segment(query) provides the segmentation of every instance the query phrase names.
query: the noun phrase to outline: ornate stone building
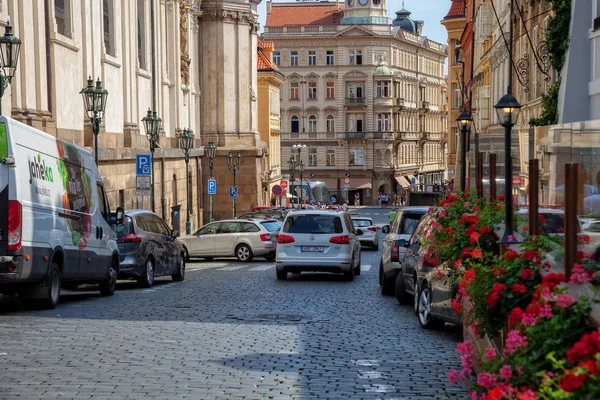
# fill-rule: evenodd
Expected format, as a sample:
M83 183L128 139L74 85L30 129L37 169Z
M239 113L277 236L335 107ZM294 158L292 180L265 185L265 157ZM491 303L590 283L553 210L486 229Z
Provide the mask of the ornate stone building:
M331 194L344 195L344 177L350 177L347 194L351 198L358 192L364 204L377 203L377 192L391 192L410 187L414 178L414 190L424 190L444 181L446 166L446 123L444 65L446 57L446 46L432 41L420 33L424 22L411 20L408 10L399 10L394 21L388 19L385 0L348 0L343 8L334 2L280 3L267 3L267 18L264 37L275 43L274 61L285 75L287 81L282 88L281 114L282 160L290 159L292 144L301 143L308 147L300 153L306 169L305 175L326 183Z
M156 178L156 212L168 218L171 206L182 204L182 215L189 206L195 228L203 222L202 210L208 205L208 196L203 189L208 173L202 174L208 165L203 149L211 139L218 145L214 174L218 181L215 217L231 216L227 186L234 180L225 163L228 152L242 151L239 209L243 211L258 203L262 187L261 178L266 148L258 134L256 97L257 83L256 61L257 29L256 0L231 1L199 0L2 0L0 4L0 26L10 18L15 33L23 42L20 62L16 75L3 99L4 111L14 118L81 146L92 147L92 136L79 93L86 84L88 76L99 77L109 92L107 109L99 139L99 168L105 179L112 206L123 205L127 208L149 207L150 201L135 195L135 154L148 152L148 142L141 121L153 103L163 123L155 156ZM185 127L196 132L196 145L191 154L190 175L186 177L182 151L177 148L176 132ZM186 198L186 178L190 182L192 196ZM152 33L151 7L152 1L155 9L154 28Z

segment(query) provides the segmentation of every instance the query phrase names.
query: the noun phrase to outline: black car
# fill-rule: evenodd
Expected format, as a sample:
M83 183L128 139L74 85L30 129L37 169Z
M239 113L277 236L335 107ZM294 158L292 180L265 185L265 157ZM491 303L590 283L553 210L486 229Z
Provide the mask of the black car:
M183 281L185 277L185 255L183 246L177 238L179 234L177 230L171 230L163 220L154 213L144 210L125 211L124 222L116 231L118 237L117 242L120 253L120 263L119 278L134 278L144 287L151 287L154 282L154 277L170 275L174 281Z

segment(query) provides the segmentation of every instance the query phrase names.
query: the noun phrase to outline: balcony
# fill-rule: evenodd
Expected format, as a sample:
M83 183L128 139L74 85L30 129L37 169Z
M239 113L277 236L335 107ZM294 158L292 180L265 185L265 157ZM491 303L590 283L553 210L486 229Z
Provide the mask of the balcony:
M309 140L312 141L316 141L335 140L337 135L333 132L311 132L289 133L290 132L285 133L281 132L280 135L280 139L282 142L289 141L295 141L293 142L301 141L305 141Z
M346 132L345 139L348 140L364 140L367 138L367 134L364 132Z
M428 101L421 101L419 104L419 111L423 113L426 113L430 111L430 105Z
M366 106L366 99L363 97L349 97L351 98L346 98L346 104L345 102L346 107L361 107Z
M400 139L403 140L412 141L416 141L420 139L420 134L416 132L401 132L400 135Z
M374 100L374 106L385 107L390 107L394 106L394 101L395 99L391 97L375 97Z
M404 104L404 98L395 98L394 101L394 106L400 109L404 109L405 105Z

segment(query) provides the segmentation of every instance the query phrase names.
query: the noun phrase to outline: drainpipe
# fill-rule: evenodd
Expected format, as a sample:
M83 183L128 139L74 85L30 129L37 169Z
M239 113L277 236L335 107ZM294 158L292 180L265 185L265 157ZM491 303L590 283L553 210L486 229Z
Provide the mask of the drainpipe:
M50 33L51 20L49 7L49 1L45 1L44 5L46 20L45 32L46 36L46 61L47 83L47 92L48 110L53 118L53 95L52 84L54 80L52 78L52 65ZM58 129L55 136L58 138Z
M166 202L165 191L166 193L165 184L165 164L166 166L165 159L165 149L158 143L156 143L156 146L161 149L162 156L161 159L161 202L162 216L163 220L167 221L166 208Z
M203 216L203 211L201 215L200 210L203 210L203 192L202 175L201 161L200 156L196 156L196 164L197 186L198 190L197 203L198 210L197 217L197 221L198 227L202 226L204 221L202 220Z

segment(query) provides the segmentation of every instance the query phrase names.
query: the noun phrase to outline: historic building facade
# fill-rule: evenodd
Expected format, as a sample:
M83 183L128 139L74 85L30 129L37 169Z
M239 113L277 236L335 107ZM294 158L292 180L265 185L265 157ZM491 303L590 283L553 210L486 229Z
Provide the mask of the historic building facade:
M150 207L150 200L135 195L135 154L148 152L148 141L141 120L153 106L163 121L155 157L156 212L169 220L171 207L180 204L182 215L189 206L195 228L203 222L203 210L208 208L208 195L204 190L208 167L203 149L211 139L218 145L214 176L219 180L215 217L230 216L230 204L227 187L233 179L227 168L226 156L229 151L243 153L239 203L241 211L258 203L262 187L261 179L266 149L258 134L256 97L257 83L257 30L256 1L224 2L193 0L118 1L114 0L8 0L0 2L0 25L5 25L9 18L14 27L14 32L23 42L18 71L2 101L5 114L77 145L91 147L93 139L79 93L86 84L88 76L98 77L109 92L108 104L99 139L99 164L113 206L122 205L127 208ZM190 174L186 176L182 150L177 148L177 131L185 128L194 130L197 143L191 154ZM190 185L192 194L188 200L186 194L186 179ZM150 22L154 4L154 25Z
M386 0L348 0L343 8L334 2L300 3L268 3L264 38L275 43L273 60L287 77L281 92L281 157L283 165L292 153L294 143L307 145L300 155L306 169L304 175L326 183L331 193L352 198L356 192L360 194L362 204L376 203L378 192L392 193L402 188L423 190L443 182L446 168L446 122L444 66L447 51L446 46L432 41L421 34L423 22L410 19L410 12L401 9L393 22L387 17ZM344 191L344 181L347 176L351 182Z

